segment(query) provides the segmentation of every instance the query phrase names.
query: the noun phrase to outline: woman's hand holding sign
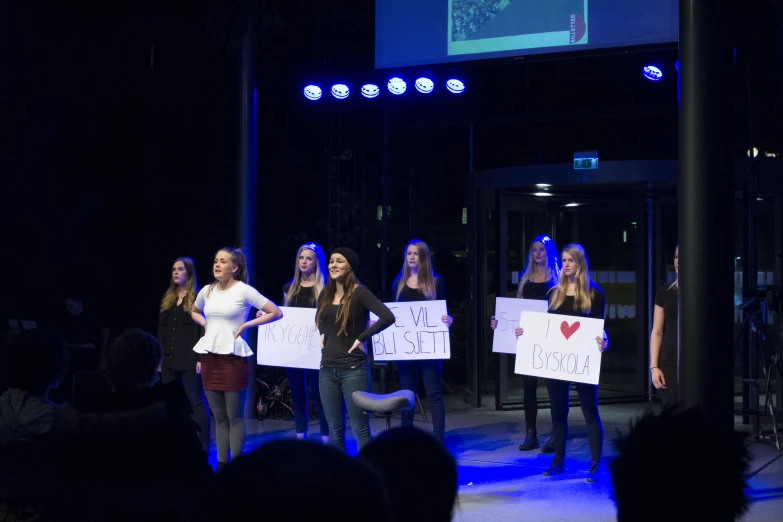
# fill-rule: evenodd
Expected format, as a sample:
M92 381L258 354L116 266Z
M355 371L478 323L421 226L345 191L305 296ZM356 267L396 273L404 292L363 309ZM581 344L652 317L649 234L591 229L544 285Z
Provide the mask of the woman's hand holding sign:
M516 328L515 330L515 334L517 338L521 336L524 333L524 329L522 328Z

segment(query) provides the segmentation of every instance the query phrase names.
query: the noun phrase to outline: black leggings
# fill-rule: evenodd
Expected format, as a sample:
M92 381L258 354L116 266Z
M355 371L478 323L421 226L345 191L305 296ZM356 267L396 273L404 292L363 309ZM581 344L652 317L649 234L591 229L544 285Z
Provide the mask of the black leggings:
M568 430L568 416L570 405L570 382L560 380L548 379L548 387L551 404L552 426L552 440L556 455L561 459L565 456L565 446ZM592 461L596 462L600 460L603 441L603 428L598 409L598 386L593 384L576 383L575 387L579 397L581 407L587 427L587 432Z
M192 417L199 429L199 439L205 450L208 450L210 445L210 424L209 411L206 404L201 378L195 369L189 370L176 370L165 367L161 367L162 381L164 384L172 381L180 381L183 385L193 411Z
M524 395L523 401L524 403L524 412L526 429L536 429L537 411L538 411L537 400L537 395L538 379L536 376L522 375Z

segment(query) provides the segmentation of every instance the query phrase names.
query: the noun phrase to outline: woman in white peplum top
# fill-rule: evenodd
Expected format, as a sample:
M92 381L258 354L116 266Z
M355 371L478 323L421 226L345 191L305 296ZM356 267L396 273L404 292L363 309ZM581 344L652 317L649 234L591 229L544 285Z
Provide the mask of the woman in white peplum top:
M214 282L200 291L193 306L192 316L194 321L204 326L206 332L193 349L201 355L202 380L208 402L216 421L218 472L227 464L229 448L232 460L240 456L244 445L246 430L244 418L244 409L249 377L249 357L254 354L242 336L246 329L278 320L283 316L281 310L247 283L247 272L245 255L240 249L224 248L217 252L213 266ZM251 306L265 314L247 322Z

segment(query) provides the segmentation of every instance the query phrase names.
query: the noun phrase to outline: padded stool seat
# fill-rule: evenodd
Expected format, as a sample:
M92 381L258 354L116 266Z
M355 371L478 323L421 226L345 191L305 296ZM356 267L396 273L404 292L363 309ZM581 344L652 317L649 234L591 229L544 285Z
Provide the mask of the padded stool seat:
M415 396L412 391L403 389L387 394L377 394L361 391L353 391L352 398L355 404L368 412L377 412L385 416L387 429L391 428L391 417L393 412L403 410L411 410L415 405Z

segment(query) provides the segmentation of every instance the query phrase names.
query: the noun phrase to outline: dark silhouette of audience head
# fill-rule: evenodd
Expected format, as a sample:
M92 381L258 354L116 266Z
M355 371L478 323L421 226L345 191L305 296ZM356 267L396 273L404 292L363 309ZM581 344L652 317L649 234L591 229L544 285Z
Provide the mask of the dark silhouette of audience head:
M109 382L116 391L128 391L152 386L158 380L158 369L162 361L162 347L157 339L141 329L136 328L124 331L119 337L115 339L109 348L106 357L106 371Z
M619 522L640 522L666 520L684 520L734 521L747 510L744 478L749 465L749 453L742 434L696 409L681 411L668 408L658 415L649 414L632 423L628 437L619 437L616 443L619 455L611 462L610 467Z
M212 520L270 520L278 518L291 522L332 519L344 522L392 522L391 510L381 477L373 470L357 459L352 458L332 447L304 440L277 440L268 443L228 464L218 475L218 489L212 509ZM247 518L254 510L249 503L257 505L256 517Z
M56 334L39 329L34 329L17 332L10 335L7 350L7 363L9 387L23 390L31 393L44 394L47 390L56 386L59 380L63 378L67 368L67 352L64 339Z
M78 316L83 312L84 308L84 297L78 292L70 292L66 294L64 301L65 308L69 315L74 316Z
M412 427L399 427L382 433L362 450L359 457L379 471L385 477L394 516L397 520L409 522L447 522L451 520L457 493L457 469L455 461L442 444L428 433Z

